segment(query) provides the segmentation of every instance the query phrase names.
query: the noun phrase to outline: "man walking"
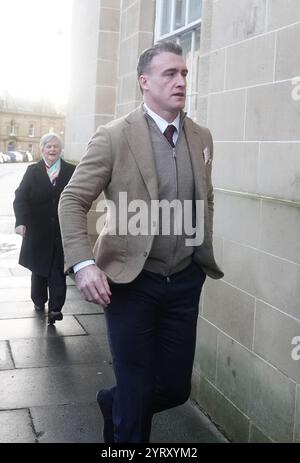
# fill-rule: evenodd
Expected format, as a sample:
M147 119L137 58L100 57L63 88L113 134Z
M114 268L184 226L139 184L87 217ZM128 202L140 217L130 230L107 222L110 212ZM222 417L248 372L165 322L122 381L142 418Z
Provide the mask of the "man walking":
M213 190L211 182L211 165L213 149L212 137L208 129L198 126L183 113L186 96L186 78L188 71L182 55L182 47L170 42L158 44L142 53L138 65L138 78L143 97L143 104L127 116L100 127L90 141L86 152L60 199L59 214L67 269L74 268L76 283L86 300L100 304L104 307L116 381L116 385L110 389L99 391L97 399L104 418L104 442L149 442L153 414L184 403L189 398L195 347L199 299L206 275L216 279L224 276L214 260L212 244L213 206ZM179 234L175 232L176 214L170 215L171 232L164 235L157 216L150 220L156 233L130 233L130 226L124 235L124 223L113 216L124 218L119 194L125 194L129 204L137 200L147 205L150 212L152 203L165 200L171 203L175 200L184 206L188 201L192 206L192 222L204 228L203 242L191 246L185 229ZM105 225L92 252L87 234L86 215L92 203L102 191L108 202L108 211ZM195 205L199 201L203 201L203 213L199 223ZM127 214L128 225L133 215Z

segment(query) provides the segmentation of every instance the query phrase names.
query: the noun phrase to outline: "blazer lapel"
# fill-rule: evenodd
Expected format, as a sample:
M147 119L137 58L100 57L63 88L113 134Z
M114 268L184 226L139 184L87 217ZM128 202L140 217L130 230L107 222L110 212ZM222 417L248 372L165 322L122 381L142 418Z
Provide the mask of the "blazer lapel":
M193 169L196 197L196 199L204 199L205 195L206 187L206 182L205 165L204 161L203 156L204 147L200 131L198 131L196 127L191 120L185 118L184 128L189 149Z
M158 199L158 187L155 162L151 142L148 125L142 109L141 107L127 117L128 126L124 130L130 149L135 159L140 172L143 178L151 199ZM196 199L204 199L206 190L206 180L205 165L203 157L204 146L200 131L197 128L192 121L187 118L184 122L184 128L190 153L193 170L196 195Z
M140 106L135 112L130 114L127 118L128 126L124 130L130 149L134 157L140 172L142 176L151 199L158 199L158 186L155 162L152 147L148 125L142 109Z

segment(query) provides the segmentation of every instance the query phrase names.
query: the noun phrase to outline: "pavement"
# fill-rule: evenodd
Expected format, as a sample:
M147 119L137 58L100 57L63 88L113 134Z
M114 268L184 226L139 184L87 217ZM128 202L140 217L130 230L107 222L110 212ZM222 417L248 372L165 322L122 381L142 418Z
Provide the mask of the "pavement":
M103 422L95 397L99 389L109 387L114 384L114 375L107 340L104 315L101 307L84 301L72 280L68 277L67 299L63 310L64 319L52 326L47 325L47 310L43 313L36 312L30 299L30 272L17 264L21 238L13 233L14 227L14 218L12 208L12 196L27 165L8 168L0 164L1 197L0 203L0 443L101 443ZM154 417L151 443L216 443L227 442L225 438L205 415L190 401L180 407L158 414Z

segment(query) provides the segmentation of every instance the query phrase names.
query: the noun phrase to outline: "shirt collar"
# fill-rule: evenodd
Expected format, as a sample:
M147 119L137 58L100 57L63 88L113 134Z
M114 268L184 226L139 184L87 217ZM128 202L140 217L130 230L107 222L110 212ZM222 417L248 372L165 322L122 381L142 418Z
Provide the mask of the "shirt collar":
M170 124L174 125L177 131L177 133L179 133L180 123L180 111L177 116L172 123L170 123L154 112L145 104L147 103L143 103L145 109L147 113L154 121L157 125L161 132L163 133Z

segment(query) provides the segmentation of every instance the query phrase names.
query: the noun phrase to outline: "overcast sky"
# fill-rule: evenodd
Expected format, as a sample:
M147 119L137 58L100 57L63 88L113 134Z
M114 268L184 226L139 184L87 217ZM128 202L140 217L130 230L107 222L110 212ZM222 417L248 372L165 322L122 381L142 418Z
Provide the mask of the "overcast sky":
M72 0L0 0L0 91L6 89L17 96L22 96L37 99L41 97L46 97L57 103L65 102L68 96L69 78L70 47L71 9Z

